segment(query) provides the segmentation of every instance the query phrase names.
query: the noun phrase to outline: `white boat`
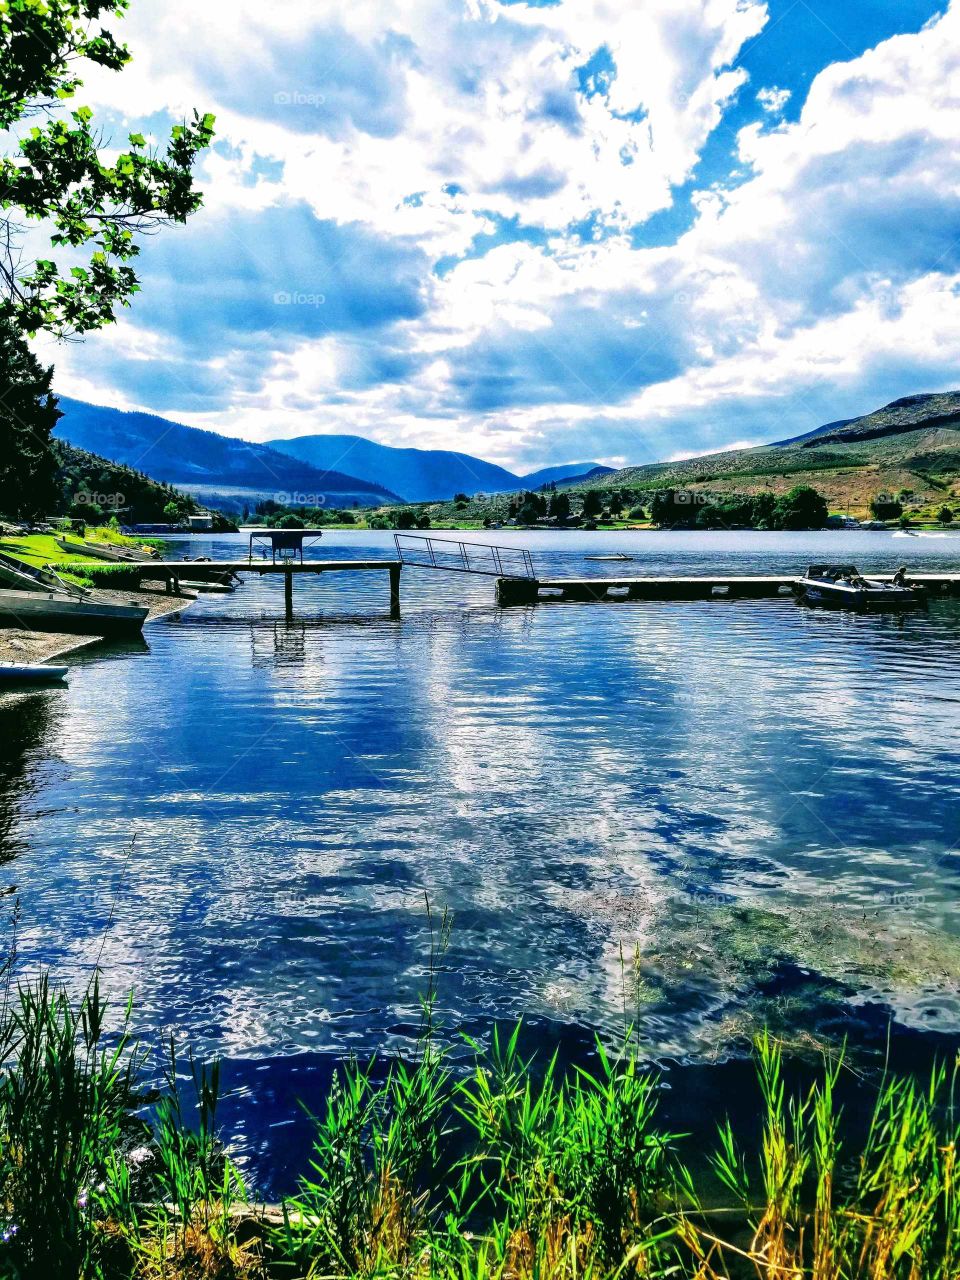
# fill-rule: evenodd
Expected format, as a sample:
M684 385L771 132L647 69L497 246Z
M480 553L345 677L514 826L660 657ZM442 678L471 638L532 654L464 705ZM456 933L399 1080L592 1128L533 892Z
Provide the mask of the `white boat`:
M604 555L589 555L585 557L586 560L593 561L631 561L636 558L625 553L613 553Z
M12 663L0 663L0 688L13 684L53 683L62 681L66 678L69 669L65 666L39 665L32 665Z
M57 631L71 634L112 635L127 635L139 633L148 615L148 609L137 605L115 605L56 592L0 590L0 626L20 628L29 631Z
M924 597L920 591L902 582L864 578L854 565L811 565L802 577L794 580L793 590L798 600L804 603L861 610L911 607L922 603Z

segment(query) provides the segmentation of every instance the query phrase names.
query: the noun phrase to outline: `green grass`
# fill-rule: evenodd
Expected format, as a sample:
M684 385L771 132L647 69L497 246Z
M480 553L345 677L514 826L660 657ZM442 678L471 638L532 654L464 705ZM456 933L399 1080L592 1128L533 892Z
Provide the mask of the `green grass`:
M63 561L66 553L57 543L53 534L25 534L0 539L0 550L35 567L43 567ZM88 531L87 541L132 548L145 545L143 541L124 536L105 527ZM93 556L87 556L80 550L81 540L72 534L66 535L78 548L76 553L70 551L70 563L103 564L108 562Z
M190 1097L182 1095L183 1070L171 1043L166 1081L145 1117L144 1056L131 1038L131 1004L111 1019L95 978L82 1000L73 1001L46 978L16 986L7 967L0 1022L0 1276L86 1280L367 1277L457 1280L619 1280L623 1276L689 1280L802 1280L955 1280L960 1273L960 1196L957 1183L956 1070L934 1069L926 1084L886 1074L872 1085L873 1111L865 1131L848 1124L837 1099L843 1056L827 1059L811 1085L788 1089L782 1047L765 1033L755 1045L757 1085L753 1118L743 1134L721 1121L711 1157L659 1123L659 1078L637 1058L629 1028L618 1052L598 1042L592 1068L559 1069L556 1056L532 1060L521 1055L519 1028L484 1045L472 1042L473 1067L457 1069L437 1037L434 976L423 1001L419 1039L408 1058L344 1062L314 1123L313 1157L276 1221L267 1222L217 1136L219 1065L190 1062ZM433 939L430 972L435 976L450 931L446 917Z

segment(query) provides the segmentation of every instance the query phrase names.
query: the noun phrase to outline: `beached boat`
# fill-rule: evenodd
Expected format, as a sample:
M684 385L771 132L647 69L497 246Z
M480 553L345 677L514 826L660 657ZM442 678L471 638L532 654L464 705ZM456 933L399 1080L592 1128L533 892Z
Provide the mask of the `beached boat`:
M0 626L20 628L29 631L57 631L71 634L112 635L127 635L139 633L148 615L148 609L137 605L116 605L59 592L38 592L23 590L0 590Z
M66 678L69 669L65 666L19 664L15 663L0 663L0 689L12 685L62 682Z
M52 591L80 597L84 594L81 588L65 581L54 571L48 568L38 568L5 553L0 553L0 586L12 587L18 590L27 591L48 592Z
M861 610L911 607L920 604L924 600L921 592L900 582L864 578L854 565L812 565L801 578L796 579L793 584L794 595L803 603Z
M134 548L118 547L95 541L74 541L58 535L55 540L58 547L69 554L85 556L112 562L141 563L153 558L150 553Z

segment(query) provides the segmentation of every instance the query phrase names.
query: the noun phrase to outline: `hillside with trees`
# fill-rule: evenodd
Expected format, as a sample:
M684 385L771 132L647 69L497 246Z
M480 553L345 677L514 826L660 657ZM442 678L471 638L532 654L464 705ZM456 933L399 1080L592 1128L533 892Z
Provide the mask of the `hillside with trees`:
M771 445L728 451L682 460L624 468L589 482L589 487L605 492L627 488L641 495L669 489L684 489L717 497L770 495L775 501L799 485L814 488L824 495L830 510L869 519L873 502L900 503L900 514L920 520L933 519L943 507L960 509L960 391L905 397L860 418L828 424L806 434Z

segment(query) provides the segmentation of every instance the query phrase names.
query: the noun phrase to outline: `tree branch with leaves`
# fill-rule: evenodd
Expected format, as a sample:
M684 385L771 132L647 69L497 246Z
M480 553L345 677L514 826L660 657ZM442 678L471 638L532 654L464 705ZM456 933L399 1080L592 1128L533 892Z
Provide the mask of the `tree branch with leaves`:
M109 162L89 108L81 106L64 114L64 105L74 98L82 82L79 72L84 62L120 72L130 60L130 53L103 25L105 19L125 13L129 0L0 0L0 128L13 132L28 119L41 118L18 139L14 152L0 159L0 310L27 334L45 331L64 337L99 329L115 320L117 307L127 306L140 285L132 264L140 252L138 238L171 223L182 223L202 205L202 195L195 187L193 169L196 158L212 141L214 116L194 111L190 120L175 125L164 146L151 146L141 133L129 134L126 149ZM62 269L53 257L24 258L23 243L26 227L35 221L48 231L51 247L65 251L74 264Z

